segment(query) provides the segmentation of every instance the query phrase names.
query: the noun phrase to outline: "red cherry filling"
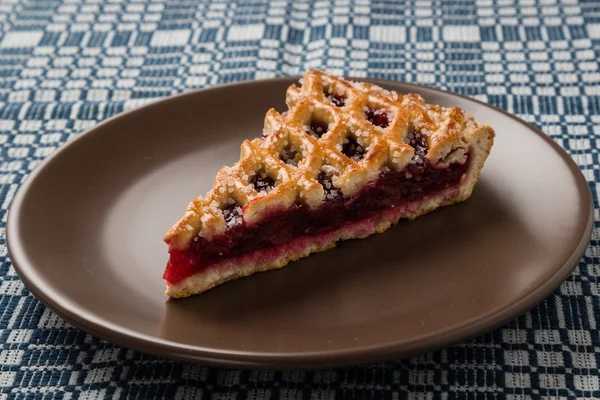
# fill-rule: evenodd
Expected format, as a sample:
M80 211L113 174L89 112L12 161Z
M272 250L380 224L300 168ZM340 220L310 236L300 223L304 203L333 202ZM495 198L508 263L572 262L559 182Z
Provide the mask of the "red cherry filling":
M307 133L308 133L312 136L318 139L322 137L327 132L329 128L329 124L325 122L314 119L312 119L309 126L308 125Z
M270 192L275 186L275 181L264 171L260 171L251 178L250 182L254 187L257 192Z
M365 113L365 117L374 125L378 126L382 128L386 128L390 123L388 114L385 110L379 109L377 110L369 108Z
M345 106L346 100L346 98L342 95L329 94L327 97L334 105L338 107L342 107Z
M289 165L295 166L297 167L299 162L302 158L301 154L297 152L296 148L292 145L287 146L281 150L280 155L280 159L285 163Z
M241 206L234 201L222 210L224 219L225 219L226 225L230 228L243 224L242 210Z
M351 159L357 162L361 160L364 156L366 152L365 148L357 142L356 138L349 136L344 141L342 148L342 153Z
M325 193L325 201L330 202L343 195L340 189L335 187L332 180L333 174L325 172L326 171L321 171L317 177L318 182L321 184Z
M410 129L407 137L407 141L409 145L415 149L415 157L423 158L427 155L428 151L428 144L425 136L419 132L415 132L414 129Z
M420 133L414 131L411 127L407 139L408 144L414 148L414 153L413 157L405 170L406 173L413 176L415 180L419 180L421 175L423 174L428 166L428 163L426 157L428 150L427 138Z
M343 90L336 90L332 87L327 87L324 91L325 98L332 102L335 106L340 107L341 107L345 106L346 102L346 98L343 94ZM334 89L336 92L338 93L334 93Z

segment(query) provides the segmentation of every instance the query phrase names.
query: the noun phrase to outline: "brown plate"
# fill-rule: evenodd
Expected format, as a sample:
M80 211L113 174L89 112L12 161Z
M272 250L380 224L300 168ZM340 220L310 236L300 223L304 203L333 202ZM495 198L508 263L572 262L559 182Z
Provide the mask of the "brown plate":
M191 198L208 190L219 167L237 162L241 140L260 135L265 112L272 106L283 111L286 88L295 80L286 78L233 84L175 96L107 120L56 151L24 182L11 207L8 223L8 247L15 269L32 293L69 322L104 339L160 356L224 366L288 368L337 366L399 358L443 347L495 328L531 308L556 288L571 272L589 243L593 211L590 190L577 166L560 147L535 128L502 111L462 96L420 86L386 81L374 81L398 92L419 92L428 102L461 107L497 130L496 142L474 193L466 203L447 207L369 238L344 243L336 248L293 263L286 268L231 282L193 298L167 302L161 277L168 255L161 236L180 215Z

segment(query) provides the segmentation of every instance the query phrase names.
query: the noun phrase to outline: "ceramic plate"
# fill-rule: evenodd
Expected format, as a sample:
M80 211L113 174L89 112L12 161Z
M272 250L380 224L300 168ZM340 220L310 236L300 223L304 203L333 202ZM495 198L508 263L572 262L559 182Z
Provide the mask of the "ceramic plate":
M592 200L585 178L564 150L538 130L503 111L458 95L421 86L385 81L374 81L391 90L420 93L428 102L464 108L483 123L493 126L498 136L472 197L465 203L444 208L410 222L404 221L382 234L342 244L336 248L295 262L284 268L228 283L199 296L175 301L165 298L162 275L168 255L162 236L194 196L207 192L219 167L237 162L242 139L260 136L265 113L271 106L283 112L286 88L296 79L245 82L196 91L163 100L107 120L79 136L48 157L23 183L10 208L7 231L9 254L17 272L31 292L71 324L102 338L141 351L180 360L235 367L308 368L339 366L400 358L443 347L496 328L537 304L566 278L582 256L591 236Z

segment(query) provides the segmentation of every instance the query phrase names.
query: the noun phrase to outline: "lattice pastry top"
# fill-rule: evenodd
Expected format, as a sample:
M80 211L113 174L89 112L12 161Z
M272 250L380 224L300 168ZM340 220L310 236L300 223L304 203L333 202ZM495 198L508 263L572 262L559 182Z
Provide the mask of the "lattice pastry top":
M313 207L319 206L331 195L353 196L384 170L393 169L401 171L410 163L428 163L435 167L444 168L455 162L465 162L471 138L481 127L460 108L447 108L426 104L422 98L415 94L402 95L368 83L352 82L315 70L308 70L300 81L301 87L293 85L287 89L286 102L290 110L282 114L272 109L266 113L263 137L243 142L239 161L231 167L224 167L218 172L212 188L204 197L197 197L188 206L183 217L172 226L165 236L165 240L172 250L184 250L196 236L209 239L238 224L253 225L270 212L288 209L297 202ZM427 154L420 153L418 146L412 147L421 140L427 140ZM332 178L326 182L319 178L324 174Z

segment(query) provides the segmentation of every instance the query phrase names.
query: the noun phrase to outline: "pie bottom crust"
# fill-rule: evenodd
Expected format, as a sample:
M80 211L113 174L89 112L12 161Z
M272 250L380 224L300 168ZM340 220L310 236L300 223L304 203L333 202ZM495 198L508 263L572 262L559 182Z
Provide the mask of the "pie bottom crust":
M383 232L403 219L411 220L441 207L461 202L469 198L478 179L482 168L490 151L493 139L492 135L483 134L472 145L472 152L471 163L465 177L457 186L429 196L420 200L389 208L374 216L343 226L336 230L318 235L312 236L300 236L288 243L279 246L262 249L214 264L199 272L186 278L174 285L167 283L166 295L175 298L182 298L201 293L231 280L249 276L255 273L284 267L289 263L317 252L321 252L334 247L337 241L352 239L362 239L374 234Z

